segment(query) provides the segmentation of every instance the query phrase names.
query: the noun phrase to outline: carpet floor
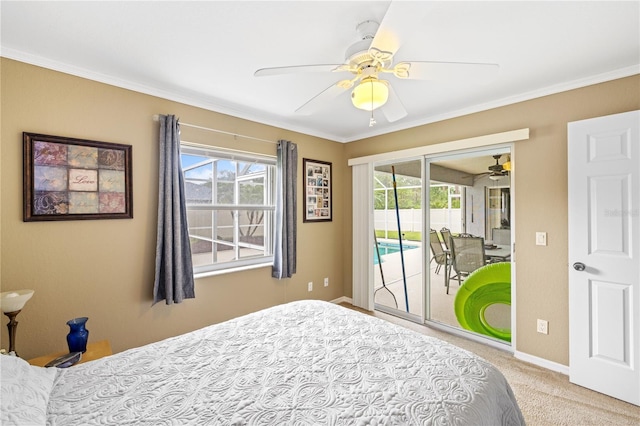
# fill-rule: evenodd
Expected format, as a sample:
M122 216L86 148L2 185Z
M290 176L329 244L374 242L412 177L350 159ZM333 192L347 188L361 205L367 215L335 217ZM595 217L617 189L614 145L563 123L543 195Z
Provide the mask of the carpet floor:
M379 312L369 312L354 307L346 302L343 306L383 319L426 335L433 336L470 351L487 360L499 368L507 379L513 390L526 422L531 426L554 426L559 425L576 426L599 425L640 425L640 407L630 404L570 383L568 376L516 359L511 353L464 338L450 334Z

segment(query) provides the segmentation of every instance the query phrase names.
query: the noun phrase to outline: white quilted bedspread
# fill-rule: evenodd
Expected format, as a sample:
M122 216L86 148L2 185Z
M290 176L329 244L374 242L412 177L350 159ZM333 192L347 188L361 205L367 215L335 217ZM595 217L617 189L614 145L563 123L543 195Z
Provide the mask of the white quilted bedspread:
M376 318L325 302L303 301L281 305L176 337L59 371L47 408L47 422L52 425L120 425L129 424L168 425L206 424L226 425L518 425L524 421L508 383L495 367L467 351Z

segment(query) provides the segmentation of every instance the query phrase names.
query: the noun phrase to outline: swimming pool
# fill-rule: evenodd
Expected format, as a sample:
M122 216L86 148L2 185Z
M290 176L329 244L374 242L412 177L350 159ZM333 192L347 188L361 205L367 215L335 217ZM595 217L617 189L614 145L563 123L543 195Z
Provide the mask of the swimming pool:
M378 248L381 257L382 256L389 254L395 253L400 251L400 243L380 242L378 244ZM418 248L419 246L403 243L402 246L403 251ZM374 265L377 265L379 262L377 251L374 246Z

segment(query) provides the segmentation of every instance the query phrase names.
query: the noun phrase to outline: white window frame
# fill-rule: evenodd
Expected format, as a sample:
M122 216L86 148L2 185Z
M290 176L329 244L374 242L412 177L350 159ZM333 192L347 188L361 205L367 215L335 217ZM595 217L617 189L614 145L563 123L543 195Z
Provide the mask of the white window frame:
M181 146L181 155L194 155L206 157L203 161L189 166L183 165L183 175L185 179L185 183L197 181L197 179L187 177L187 173L193 169L211 163L213 170L213 176L208 180L199 181L211 181L211 204L205 204L201 203L195 204L186 203L187 213L198 211L211 211L211 239L200 235L192 234L193 227L189 226L190 240L195 238L212 243L211 262L204 264L194 264L194 274L196 278L273 265L274 217L275 207L276 157L191 143L182 141ZM240 175L237 162L235 171L234 190L234 201L230 204L217 204L216 193L217 184L216 162L220 160L225 160L260 163L268 166L264 172L248 175ZM264 237L263 246L240 241L240 231L239 212L251 210L264 211L265 213L262 223ZM264 177L264 204L241 204L239 187L242 182L256 177ZM219 239L214 232L218 227L215 212L228 211L232 212L233 220L232 224L226 226L232 228L232 240ZM215 245L225 245L231 247L233 251L233 259L226 261L219 260ZM263 251L263 255L241 257L241 249L250 249Z

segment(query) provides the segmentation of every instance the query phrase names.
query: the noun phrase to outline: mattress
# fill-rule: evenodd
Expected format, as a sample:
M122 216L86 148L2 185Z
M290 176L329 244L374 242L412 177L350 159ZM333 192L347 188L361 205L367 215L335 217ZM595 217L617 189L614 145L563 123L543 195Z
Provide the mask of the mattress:
M525 422L511 389L504 376L488 362L469 352L447 343L331 303L316 301L298 301L274 307L175 337L65 369L46 369L30 366L49 375L46 381L51 383L44 414L48 425L146 424L151 425L213 424L218 425L424 425L450 424L471 425L519 425ZM3 418L5 414L5 365L3 361ZM4 418L3 424L11 424L10 419Z

